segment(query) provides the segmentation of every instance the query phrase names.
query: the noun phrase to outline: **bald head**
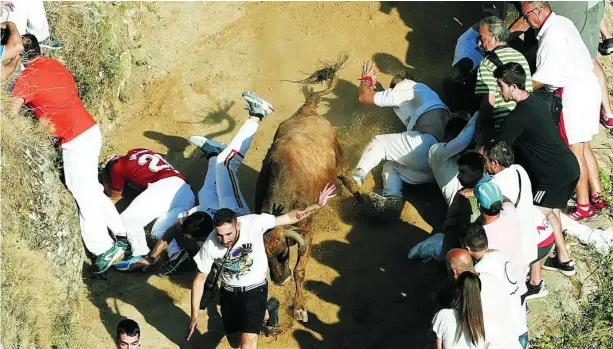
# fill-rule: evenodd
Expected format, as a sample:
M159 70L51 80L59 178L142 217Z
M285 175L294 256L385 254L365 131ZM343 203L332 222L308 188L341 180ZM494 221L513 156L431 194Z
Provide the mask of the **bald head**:
M468 251L462 249L456 248L451 250L447 253L446 260L447 267L449 270L453 270L454 277L466 271L473 271L473 263L472 258Z

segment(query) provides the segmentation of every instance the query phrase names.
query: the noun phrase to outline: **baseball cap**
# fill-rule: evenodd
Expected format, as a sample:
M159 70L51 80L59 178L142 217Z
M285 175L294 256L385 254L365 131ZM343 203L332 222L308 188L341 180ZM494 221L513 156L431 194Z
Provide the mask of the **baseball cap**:
M484 208L490 210L495 202L500 202L502 205L503 198L502 194L498 185L491 181L492 176L486 176L476 185L474 189L474 193L477 199L479 205Z

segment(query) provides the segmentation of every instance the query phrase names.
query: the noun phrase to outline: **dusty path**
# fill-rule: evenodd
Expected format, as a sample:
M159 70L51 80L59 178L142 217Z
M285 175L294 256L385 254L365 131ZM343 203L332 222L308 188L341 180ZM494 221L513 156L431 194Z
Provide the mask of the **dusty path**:
M121 123L104 134L107 151L123 152L134 147L147 147L166 154L173 165L185 173L196 190L203 184L206 161L193 153L185 138L193 134L204 134L227 143L245 119L240 92L252 89L275 104L277 112L263 122L239 175L243 192L251 205L253 198L253 189L262 160L279 122L290 116L304 100L299 86L280 80L301 78L302 73L315 70L319 59L334 59L342 50L349 53L350 59L334 92L320 104L320 112L336 126L351 165L355 163L363 147L372 136L383 131L395 131L401 128L393 113L359 105L357 101L357 81L362 61L374 58L383 72L392 72L403 64L413 68L416 80L424 81L439 90L441 78L449 70L456 38L479 18L481 7L480 3L411 3L387 5L376 2L340 3L158 3L141 7L135 15L143 17L143 25L129 29L139 45L131 50L133 67L126 91L129 100L120 107ZM277 338L261 338L261 348L421 348L425 346L432 312L430 295L437 281L435 265L409 262L406 257L409 248L436 228L443 216L442 201L433 187L408 188L405 221L383 227L368 223L352 214L352 203L346 194L318 216L313 255L307 270L307 304L310 322L302 324L289 320L289 307L293 294L293 284L282 288L271 285L270 294L280 297L283 306L282 323L288 330ZM189 287L192 275L188 273L171 279L154 275L109 273L108 281L94 280L84 271L89 300L83 304L82 328L100 348L108 348L117 320L127 316L137 319L143 330L143 346L149 348L227 348L219 317L212 308L201 316L202 334L188 344L184 340L189 321ZM379 78L386 87L391 77L382 73Z

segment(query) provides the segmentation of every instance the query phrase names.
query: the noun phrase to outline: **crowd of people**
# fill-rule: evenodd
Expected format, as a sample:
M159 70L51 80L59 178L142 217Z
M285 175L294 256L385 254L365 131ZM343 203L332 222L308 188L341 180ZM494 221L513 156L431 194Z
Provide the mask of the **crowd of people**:
M510 25L492 14L469 28L458 40L450 78L445 83L446 104L430 86L414 81L406 71L394 77L388 89L377 89L377 69L372 62L363 63L358 98L360 102L392 108L407 129L402 132L375 136L365 149L352 175L360 187L370 172L382 162L383 191L362 194L366 206L377 215L398 214L403 204L403 184L437 183L448 207L441 231L411 248L409 259L427 258L439 261L444 280L436 296L439 309L432 322L438 348L527 348L527 300L548 296L541 269L556 270L569 277L577 272L564 240L561 215L575 192L576 208L568 217L581 222L607 206L599 179L598 164L589 144L601 124L613 128L613 120L604 73L596 58L596 52L607 55L613 52L613 40L605 27L603 2L553 4L537 1L520 3L521 16ZM159 270L162 275L175 275L188 260L198 269L193 281L188 340L199 327L199 313L218 291L224 328L232 348L256 348L261 329L278 324L278 299L268 298L267 259L262 236L274 227L291 225L314 214L336 195L333 183L324 187L315 203L298 210L251 214L241 192L236 172L244 159L262 119L274 112L273 105L252 92L243 92L248 118L228 145L198 135L187 138L209 161L204 184L195 196L186 178L163 157L150 149L134 148L121 155L111 154L100 163L102 140L100 127L80 101L72 74L58 61L42 54L44 48L61 49L61 42L50 38L42 1L32 0L15 3L3 2L2 45L2 81L12 78L10 113L15 116L26 106L37 118L49 121L62 155L65 184L78 204L83 245L93 257L91 272L100 275L112 267L119 271L145 271L157 264L165 250L168 257ZM123 320L117 327L117 348L140 347L140 328L133 320ZM120 215L114 203L123 196L126 185L139 189L138 195ZM150 235L157 241L150 250L144 228L153 222ZM524 34L522 50L514 46L519 34ZM525 45L533 34L537 49Z

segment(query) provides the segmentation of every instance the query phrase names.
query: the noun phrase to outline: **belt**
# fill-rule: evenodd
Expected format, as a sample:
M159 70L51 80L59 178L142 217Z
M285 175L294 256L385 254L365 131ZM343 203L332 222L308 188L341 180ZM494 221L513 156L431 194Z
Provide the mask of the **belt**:
M254 289L258 288L267 284L267 280L265 280L261 282L253 285L246 286L240 287L242 286L230 286L222 283L222 289L229 292L238 293L246 292Z

